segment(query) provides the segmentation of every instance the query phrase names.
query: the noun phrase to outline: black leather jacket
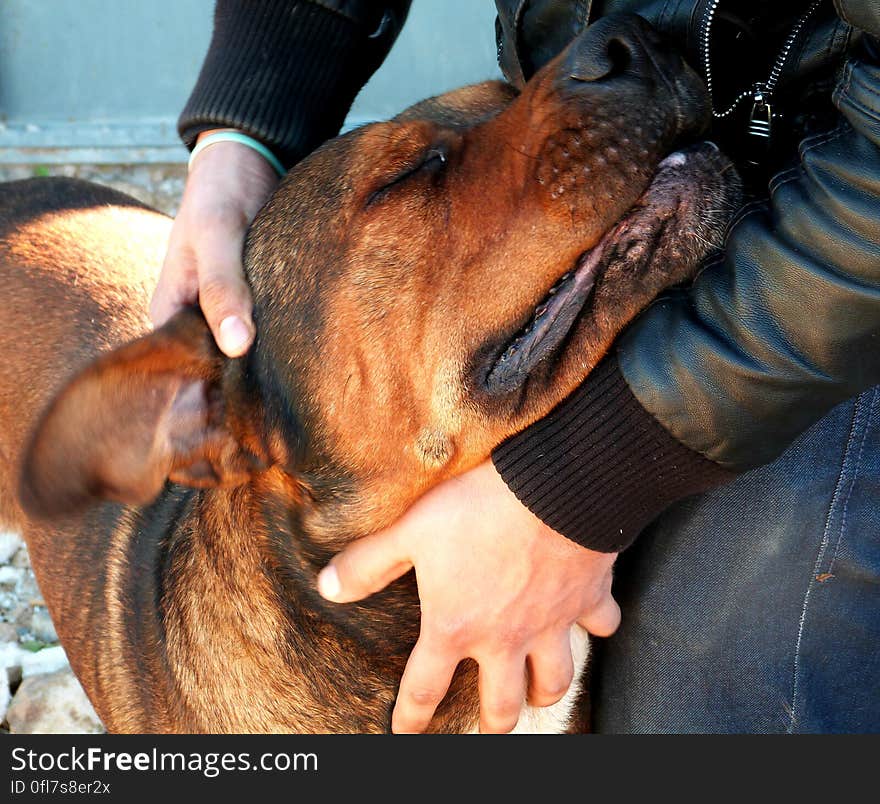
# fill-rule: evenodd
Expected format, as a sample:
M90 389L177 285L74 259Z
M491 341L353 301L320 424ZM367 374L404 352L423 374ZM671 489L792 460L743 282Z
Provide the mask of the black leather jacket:
M792 164L769 183L770 203L749 208L730 235L724 259L706 268L687 294L661 301L640 318L618 345L622 372L641 403L680 441L726 467L741 469L771 461L802 431L837 403L880 380L880 68L859 45L863 32L880 36L880 3L875 0L826 1L788 61L776 94L804 113L785 136L800 148L787 154ZM622 10L638 12L670 36L697 66L701 66L701 27L710 0L601 0L592 3L568 0L498 0L501 64L514 82L552 56L592 16ZM747 73L741 59L715 67L715 72ZM796 18L810 2L763 4L788 7ZM824 107L833 94L832 118ZM722 0L721 8L744 4Z
M763 188L769 199L748 207L731 230L723 256L704 268L690 289L663 297L641 316L620 339L613 373L630 396L623 400L607 370L586 380L576 415L561 409L568 441L555 445L526 431L495 454L496 465L519 497L549 524L587 546L609 550L621 548L672 500L717 483L723 476L771 461L803 430L839 402L880 381L880 64L873 38L880 36L879 0L825 0L819 3L786 61L772 102L783 113ZM218 0L214 39L200 81L180 121L181 135L190 143L201 128L220 124L247 129L293 161L338 128L353 97L388 51L406 17L409 0ZM500 65L511 82L521 83L597 16L620 10L639 13L668 35L698 69L704 67L701 40L709 0L496 0ZM722 107L751 81L763 79L776 50L812 0L722 0L710 45L716 106ZM613 441L596 442L571 461L571 433L606 411L611 398L631 416L634 405L647 421L631 427L622 453L619 427ZM742 119L735 116L711 135L736 157L742 137ZM546 500L533 478L553 478L554 499ZM242 87L256 87L251 101Z

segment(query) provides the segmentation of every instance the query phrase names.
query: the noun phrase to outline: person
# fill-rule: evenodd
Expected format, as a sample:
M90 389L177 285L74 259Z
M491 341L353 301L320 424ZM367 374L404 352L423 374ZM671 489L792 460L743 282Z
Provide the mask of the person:
M636 11L661 31L706 78L714 112L710 136L732 155L756 193L731 228L724 251L705 266L691 287L668 295L642 314L582 386L545 418L496 448L490 461L430 491L392 528L360 540L333 559L318 579L322 595L341 602L363 598L415 566L422 605L422 631L404 672L393 716L394 732L424 730L459 660L472 656L480 665L481 731L504 732L514 727L524 697L539 707L559 700L572 678L568 626L577 621L598 637L610 635L626 615L614 638L599 641L594 668L594 728L598 731L865 731L880 727L880 556L878 486L880 459L880 175L880 5L870 0L666 0L496 0L499 60L506 78L519 87L587 25L612 11ZM288 168L338 131L356 94L383 60L407 17L408 0L361 2L290 0L217 0L211 47L178 126L189 148L218 130L241 131L263 144ZM201 150L193 161L151 310L158 326L184 303L199 301L220 348L232 358L246 352L255 334L240 258L246 228L278 180L268 161L248 145L223 140Z

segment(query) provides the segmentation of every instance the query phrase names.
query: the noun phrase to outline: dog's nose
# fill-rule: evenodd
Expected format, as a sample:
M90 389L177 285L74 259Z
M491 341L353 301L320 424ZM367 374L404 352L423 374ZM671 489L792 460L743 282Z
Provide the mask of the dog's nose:
M664 73L678 66L681 70L681 59L670 59L658 34L642 19L634 15L618 15L604 17L586 29L571 49L564 66L568 77L580 82L589 83L605 81L624 74L639 78L655 77L660 70Z
M674 48L670 47L653 27L642 18L631 14L617 14L603 18L586 29L573 43L561 62L559 75L577 95L591 98L591 103L597 103L597 98L614 99L619 107L627 107L633 115L664 109L674 115L674 127L677 134L698 133L709 124L709 103L705 85Z

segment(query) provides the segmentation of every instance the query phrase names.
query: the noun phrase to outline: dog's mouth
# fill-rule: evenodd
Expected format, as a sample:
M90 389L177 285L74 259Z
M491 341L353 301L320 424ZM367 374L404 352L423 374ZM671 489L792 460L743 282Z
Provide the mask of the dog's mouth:
M660 163L650 186L632 209L592 248L582 254L573 266L557 280L530 315L492 354L485 380L486 390L493 394L507 394L520 388L534 371L560 355L577 322L590 307L596 289L611 266L639 275L650 271L654 259L669 259L668 250L657 247L674 239L682 241L675 251L678 258L688 262L690 274L713 251L721 247L725 230L740 198L740 180L729 160L711 143L705 142L674 153Z

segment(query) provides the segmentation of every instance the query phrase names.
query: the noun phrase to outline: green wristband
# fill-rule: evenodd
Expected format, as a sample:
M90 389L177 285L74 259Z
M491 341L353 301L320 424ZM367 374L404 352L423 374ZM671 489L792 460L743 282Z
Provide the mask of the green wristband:
M286 174L286 170L278 158L264 145L248 135L235 131L220 131L210 134L200 139L190 154L188 165L188 170L192 169L193 161L199 153L209 146L222 141L236 142L252 149L265 158L281 178Z

